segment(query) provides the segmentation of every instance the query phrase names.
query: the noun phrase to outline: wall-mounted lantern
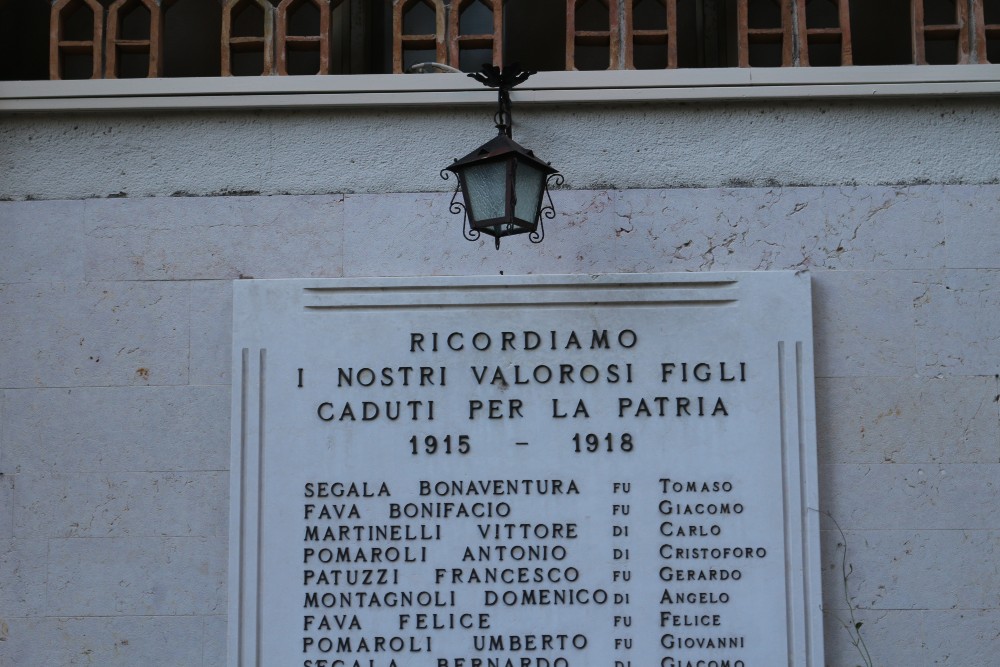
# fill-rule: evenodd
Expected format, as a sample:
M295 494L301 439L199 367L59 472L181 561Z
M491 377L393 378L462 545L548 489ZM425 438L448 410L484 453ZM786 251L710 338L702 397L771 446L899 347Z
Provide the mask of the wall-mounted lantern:
M552 219L556 215L548 190L549 182L558 185L564 181L558 171L512 139L510 89L523 82L534 73L522 70L518 65L507 66L502 69L492 65L484 65L481 72L468 75L489 87L498 89L498 110L494 118L499 135L441 171L442 178L449 179L448 171L457 175L458 183L449 208L453 214L464 213L463 234L467 240L476 241L484 233L494 237L497 249L502 237L527 233L532 243L540 243L544 237L542 218ZM462 201L457 200L461 192Z

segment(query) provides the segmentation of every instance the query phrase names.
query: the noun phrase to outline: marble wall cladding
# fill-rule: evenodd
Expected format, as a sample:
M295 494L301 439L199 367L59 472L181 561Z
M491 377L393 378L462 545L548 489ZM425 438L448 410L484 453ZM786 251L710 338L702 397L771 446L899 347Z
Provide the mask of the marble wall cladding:
M225 664L225 654L219 655L214 635L218 633L218 616L144 616L90 617L66 617L14 618L7 622L7 638L0 649L11 665L100 665L104 667L132 667L145 664L154 664L164 667L214 667ZM211 627L213 636L206 635Z
M343 196L293 197L289 196L196 198L164 197L129 199L94 199L86 201L84 210L85 276L88 281L182 280L311 277L334 277L340 275L345 227Z
M78 252L84 239L84 200L75 201L23 202L6 202L0 209L0 283L8 283L38 281L43 282L81 282L84 278L83 254Z
M997 400L998 382L994 376L963 376L929 377L909 377L821 378L817 380L817 429L821 433L819 459L827 464L924 464L941 462L995 464L1000 462L1000 441L996 437L996 425L1000 404Z
M834 185L827 187L740 187L559 190L552 194L557 212L540 246L521 239L463 241L460 218L448 212L450 193L360 193L283 196L162 197L0 202L0 663L29 667L67 664L223 666L225 657L232 280L255 278L766 270L810 271L813 286L817 410L827 665L863 664L842 621L854 613L876 665L992 665L1000 620L1000 352L1000 185ZM240 149L251 168L265 168L261 152L248 144ZM205 145L202 172L213 164L213 145ZM253 123L237 128L253 141Z
M5 314L0 320L0 383L5 387L71 387L149 385L182 385L188 382L190 289L185 283L121 281L117 282L37 282L0 284L0 309Z
M118 538L65 538L48 540L47 578L47 611L49 615L69 617L92 616L144 616L148 615L181 616L216 615L226 612L226 558L228 542L227 537L122 537Z
M3 394L3 446L0 450L0 461L5 473L114 473L156 471L225 471L229 464L229 391L227 386L197 386L155 387L97 387L5 390Z

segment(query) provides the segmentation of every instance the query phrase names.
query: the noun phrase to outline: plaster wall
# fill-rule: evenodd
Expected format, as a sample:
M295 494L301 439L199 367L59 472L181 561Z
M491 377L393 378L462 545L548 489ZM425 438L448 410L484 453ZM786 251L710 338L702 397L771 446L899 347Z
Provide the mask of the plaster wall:
M307 194L444 191L450 187L437 176L441 168L492 137L489 107L448 110L401 109L225 111L6 116L0 124L0 199L24 199L224 194L228 193ZM865 184L1000 183L996 156L1000 154L1000 109L993 98L915 102L882 98L874 100L643 104L554 106L516 106L515 138L561 169L571 189Z
M512 239L500 249L463 241L436 170L487 137L478 114L415 111L165 113L153 115L7 116L0 122L0 211L0 665L225 665L231 281L236 279L327 276L626 272L789 269L809 271L813 280L821 502L845 531L850 575L846 596L840 564L845 542L829 520L822 523L827 662L830 667L863 664L837 618L847 618L849 597L876 665L994 665L1000 631L1000 265L1000 112L985 100L954 100L916 104L902 101L527 109L518 114L518 137L566 173L569 188L553 194L558 213L540 247Z

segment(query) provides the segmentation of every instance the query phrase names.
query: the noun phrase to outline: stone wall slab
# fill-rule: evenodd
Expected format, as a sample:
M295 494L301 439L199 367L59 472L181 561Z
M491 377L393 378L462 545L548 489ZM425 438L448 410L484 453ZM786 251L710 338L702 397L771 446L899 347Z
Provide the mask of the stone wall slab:
M917 279L922 291L916 302L918 363L922 373L932 375L944 372L956 375L1000 375L1000 274L1000 270L947 270Z
M306 197L162 197L127 199L95 199L86 202L85 219L86 276L88 280L177 280L302 277L326 277L340 275L343 228L343 197L335 195Z
M195 385L224 385L228 390L232 363L232 308L233 290L231 280L195 281L190 282L191 301L190 325L191 329L190 356L190 384Z
M8 539L0 539L0 582L4 582L0 589L0 619L21 616L36 616L48 613L46 566L48 554L48 541L44 539Z
M222 613L226 607L226 574L227 538L169 537L129 537L125 538L74 538L50 540L48 556L48 614L75 617L86 616L212 615Z
M1000 576L995 566L1000 550L1000 532L968 530L851 530L845 530L849 568L853 568L848 579L848 596L858 608L876 610L973 611L990 610L997 611ZM843 580L840 562L843 541L837 531L823 531L824 563L824 591L831 591L823 598L826 609L845 610L848 605L843 595ZM932 628L929 633L936 638L947 635L943 628Z
M24 473L16 475L17 490L14 511L14 536L31 538L179 536L223 537L228 534L226 499L229 483L229 472L151 472L147 473Z
M38 389L8 390L4 392L3 452L0 464L7 473L50 472L201 471L223 471L229 468L229 387L91 387L68 389Z
M177 283L115 282L111 283L24 283L0 285L0 310L5 314L0 320L0 386L7 388L130 385L179 385L188 382L188 341L189 291L186 285Z
M820 460L829 463L1000 463L1000 441L997 436L1000 405L997 401L998 385L995 376L979 377L908 377L820 378L817 382L817 428Z
M71 282L84 280L83 257L78 251L84 239L83 216L85 202L77 200L71 201L54 200L41 202L21 201L0 201L0 283L36 281L47 282Z
M982 464L821 464L819 471L821 491L820 506L842 525L853 529L1000 530L1000 515L996 510L1000 501L1000 463Z
M37 666L49 665L119 667L134 667L138 665L156 665L160 667L215 667L225 663L204 663L204 641L201 636L203 621L197 617L146 616L111 618L14 618L8 620L9 632L7 641L0 643L0 663L12 665Z

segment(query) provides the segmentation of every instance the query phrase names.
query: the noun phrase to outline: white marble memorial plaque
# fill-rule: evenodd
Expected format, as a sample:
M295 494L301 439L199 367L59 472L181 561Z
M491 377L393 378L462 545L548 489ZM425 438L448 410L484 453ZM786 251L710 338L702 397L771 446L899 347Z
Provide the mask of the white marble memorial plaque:
M810 288L808 276L789 273L690 274L258 281L235 282L229 665L236 667L795 667L822 664Z

